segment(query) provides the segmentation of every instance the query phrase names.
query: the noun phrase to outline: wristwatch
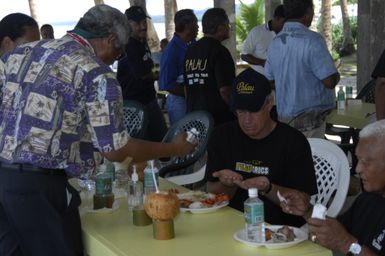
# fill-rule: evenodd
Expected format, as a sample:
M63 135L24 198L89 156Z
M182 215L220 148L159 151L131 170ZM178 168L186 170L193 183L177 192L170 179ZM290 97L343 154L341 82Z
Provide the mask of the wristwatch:
M350 246L348 251L347 256L351 256L358 255L360 254L362 249L361 245L357 242L353 242Z

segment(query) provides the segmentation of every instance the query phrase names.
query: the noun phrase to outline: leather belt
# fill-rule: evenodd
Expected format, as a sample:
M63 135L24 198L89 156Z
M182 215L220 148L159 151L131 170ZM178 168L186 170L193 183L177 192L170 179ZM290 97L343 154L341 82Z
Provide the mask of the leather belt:
M65 170L61 169L49 169L37 167L29 164L25 164L13 163L15 164L1 163L0 161L0 170L16 171L21 172L33 173L37 174L48 175L53 175L66 176Z

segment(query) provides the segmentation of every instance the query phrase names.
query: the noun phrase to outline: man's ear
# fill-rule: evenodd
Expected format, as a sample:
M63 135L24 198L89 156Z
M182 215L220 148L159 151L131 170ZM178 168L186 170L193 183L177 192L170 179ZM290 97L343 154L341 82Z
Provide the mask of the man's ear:
M5 36L2 41L1 43L1 47L3 51L4 52L9 51L15 48L15 44L13 40L10 37L6 36Z

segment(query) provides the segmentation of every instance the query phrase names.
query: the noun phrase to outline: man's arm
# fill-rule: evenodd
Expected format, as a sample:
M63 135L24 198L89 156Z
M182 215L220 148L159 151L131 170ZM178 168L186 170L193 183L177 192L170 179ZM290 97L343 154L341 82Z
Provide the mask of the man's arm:
M378 76L376 80L375 94L375 98L376 112L377 120L384 119L385 117L385 77L382 77Z
M238 188L237 183L237 181L241 181L243 179L242 175L239 174L229 169L222 169L224 170L220 170L213 173L212 176L219 179L219 181L208 181L208 185L207 187L209 192L216 194L223 193L229 195L231 199L232 198Z
M355 243L359 240L349 233L342 224L335 219L329 218L324 220L312 218L308 220L309 229L309 233L316 236L315 242L330 249L341 252L345 255L349 252L349 248L352 243ZM369 256L378 255L366 246L361 245L362 249L359 255L362 256Z
M231 90L230 86L224 86L222 87L221 87L219 91L222 98L228 105L230 104L231 96Z
M115 151L102 153L102 155L110 161L115 162L121 162L125 160L128 156L133 158L133 162L142 162L147 160L161 158L161 157L178 156L182 156L187 154L191 152L196 146L196 142L192 143L186 142L186 133L181 133L176 136L174 140L170 143L163 143L153 142L132 138L128 141L126 145L119 149Z
M266 61L265 59L261 59L254 56L250 54L241 54L241 59L249 63L250 64L263 66L264 67Z
M185 92L184 87L183 85L179 84L176 83L174 87L166 90L167 91L175 95L184 97L185 96Z
M322 80L322 82L326 88L330 89L334 89L335 87L338 83L340 79L340 75L337 71L337 73L335 73L329 76Z

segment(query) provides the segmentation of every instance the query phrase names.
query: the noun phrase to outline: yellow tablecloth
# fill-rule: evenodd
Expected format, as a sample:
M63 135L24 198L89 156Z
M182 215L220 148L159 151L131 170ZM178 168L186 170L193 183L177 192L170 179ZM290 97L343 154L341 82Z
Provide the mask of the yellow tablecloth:
M91 256L110 256L114 255L147 256L194 256L201 255L236 256L291 255L295 256L302 255L327 256L332 255L331 251L309 241L304 242L291 248L276 250L249 247L233 239L233 234L238 230L243 228L244 223L243 214L229 207L224 208L212 213L202 214L180 213L174 221L175 229L175 238L171 240L161 241L153 239L152 234L152 225L144 227L136 227L129 220L129 216L126 199L118 199L120 206L118 210L108 214L86 213L82 213L82 225L86 251ZM174 186L167 181L161 180L161 189L167 189Z
M360 104L348 104L344 110L338 110L334 109L326 118L326 122L336 125L343 125L358 129L361 129L372 121L374 116L372 115L375 111L375 104L367 103L362 103Z

